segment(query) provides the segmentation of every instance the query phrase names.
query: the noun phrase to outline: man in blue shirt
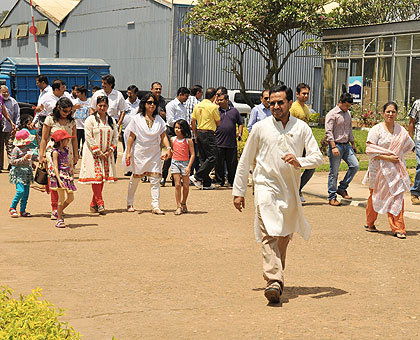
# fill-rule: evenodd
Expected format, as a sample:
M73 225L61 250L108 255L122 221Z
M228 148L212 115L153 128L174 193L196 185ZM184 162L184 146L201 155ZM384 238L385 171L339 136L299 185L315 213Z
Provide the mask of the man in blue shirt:
M268 90L263 90L261 96L261 104L260 104L256 106L251 110L249 122L247 127L249 132L250 133L251 133L252 127L255 123L264 119L271 115L270 107L269 102L269 90L267 89Z
M225 164L226 162L228 186L232 187L238 162L237 155L237 139L241 140L243 128L243 123L242 118L238 110L232 106L229 105L229 96L226 94L220 94L217 98L216 102L219 106L220 124L216 130L216 141L218 153L215 170L216 184L222 186L225 184ZM238 125L238 133L236 128Z

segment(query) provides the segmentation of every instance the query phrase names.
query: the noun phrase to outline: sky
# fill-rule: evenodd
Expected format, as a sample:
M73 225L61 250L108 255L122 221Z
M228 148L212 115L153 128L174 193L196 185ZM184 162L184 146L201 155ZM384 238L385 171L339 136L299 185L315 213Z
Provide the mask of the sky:
M4 10L10 10L14 4L15 4L16 0L0 0L0 12Z

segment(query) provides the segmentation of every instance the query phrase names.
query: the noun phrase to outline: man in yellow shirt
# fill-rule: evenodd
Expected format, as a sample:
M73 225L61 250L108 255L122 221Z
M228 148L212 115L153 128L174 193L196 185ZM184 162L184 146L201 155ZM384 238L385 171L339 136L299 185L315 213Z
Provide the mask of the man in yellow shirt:
M215 133L216 128L220 125L220 117L218 107L217 105L213 103L216 96L216 88L208 88L205 94L205 99L194 107L193 113L191 119L191 125L195 136L196 136L199 151L200 169L193 175L189 177L196 187L207 190L214 189L214 185L211 184L211 179L209 175L216 162L217 153L217 149Z
M309 116L310 114L309 109L306 103L309 98L310 88L309 84L301 83L296 86L296 95L297 99L292 105L290 109L290 114L295 117L306 122L309 125ZM316 169L305 169L301 176L301 181L299 191L300 199L302 203L306 201L302 194L302 189L307 183L313 175ZM305 149L303 155L305 157Z

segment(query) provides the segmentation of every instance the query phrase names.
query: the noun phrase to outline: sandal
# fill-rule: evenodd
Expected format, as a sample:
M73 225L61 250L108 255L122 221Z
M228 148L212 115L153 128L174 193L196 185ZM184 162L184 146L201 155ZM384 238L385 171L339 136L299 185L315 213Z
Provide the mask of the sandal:
M161 215L165 215L165 211L164 213L160 208L156 208L152 210L152 214Z
M16 209L11 207L10 209L9 207L9 212L12 218L17 218L18 216Z
M406 235L401 232L398 232L394 234L394 236L400 239L406 239Z
M178 207L174 213L176 215L181 215L182 213L183 212L181 207Z
M135 212L135 211L134 207L129 205L128 207L127 205L127 211L130 212Z
M366 225L364 226L366 231L371 232L378 232L378 230L375 226L374 224L372 227L370 227Z
M101 206L98 206L98 211L99 215L105 215L106 213L106 211L103 205L99 205Z
M96 205L92 206L90 206L90 212L94 213L98 213L98 206Z
M186 203L181 203L182 209L182 213L188 213L188 211Z
M32 216L29 212L23 211L25 212L20 212L20 216L25 217L32 217Z
M58 216L58 214L57 210L53 210L51 213L51 218L49 219L53 220L57 220Z
M65 228L66 226L66 225L63 219L59 219L59 221L58 219L55 225L55 227L60 228Z

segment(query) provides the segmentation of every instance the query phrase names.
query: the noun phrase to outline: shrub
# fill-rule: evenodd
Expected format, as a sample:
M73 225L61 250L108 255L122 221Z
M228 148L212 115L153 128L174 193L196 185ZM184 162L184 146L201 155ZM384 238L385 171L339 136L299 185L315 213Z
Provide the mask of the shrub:
M59 321L59 317L64 315L63 311L59 307L57 311L54 305L45 300L41 301L37 299L42 296L40 287L32 291L32 293L26 296L20 295L19 299L14 299L11 297L13 291L9 288L0 285L0 339L55 340L65 339L72 340L82 339L80 334L70 327L67 322Z
M238 141L238 146L237 144L238 153L237 151L238 156L238 160L241 156L244 148L249 135L249 131L248 130L244 125L243 130L241 141Z
M309 117L309 121L313 123L317 123L318 122L320 117L320 113L311 113Z

